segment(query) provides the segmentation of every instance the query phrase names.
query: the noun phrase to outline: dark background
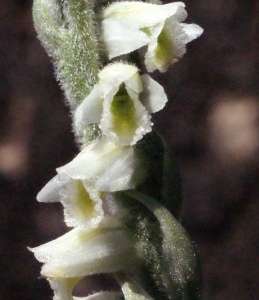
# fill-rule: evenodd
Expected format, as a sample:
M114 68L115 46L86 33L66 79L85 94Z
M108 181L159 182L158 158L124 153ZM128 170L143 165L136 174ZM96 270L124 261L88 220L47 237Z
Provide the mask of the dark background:
M163 111L154 116L156 127L164 136L178 161L183 182L183 224L196 243L200 255L204 281L203 300L242 300L259 299L259 185L259 20L259 1L246 0L186 0L189 23L195 22L206 29L202 37L188 45L188 52L182 60L170 68L169 72L164 74L154 73L153 77L164 85L170 99L169 103ZM64 98L54 77L51 63L36 37L32 22L31 11L32 1L18 0L1 0L0 13L0 253L0 299L23 300L48 300L52 294L45 280L39 279L40 266L26 247L39 245L57 237L66 230L59 204L55 205L39 204L35 199L37 193L55 173L55 168L64 164L73 158L78 151L71 132L71 121L68 108L64 104Z

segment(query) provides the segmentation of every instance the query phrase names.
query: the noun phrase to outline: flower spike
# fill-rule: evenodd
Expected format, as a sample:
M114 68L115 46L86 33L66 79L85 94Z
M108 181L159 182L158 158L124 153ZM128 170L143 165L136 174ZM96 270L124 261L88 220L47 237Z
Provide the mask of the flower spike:
M186 53L186 44L201 35L203 30L198 25L181 23L187 18L184 2L177 2L163 5L159 0L151 0L147 3L138 1L115 2L104 9L104 2L91 0L34 0L33 13L37 33L48 53L53 59L57 75L70 105L76 136L82 148L80 153L71 161L65 165L56 169L57 174L39 193L36 199L40 202L61 202L64 209L64 219L67 225L74 228L57 239L37 247L29 249L42 264L41 273L49 282L54 292L54 300L135 300L184 299L200 300L197 263L193 245L180 225L162 204L174 201L169 207L178 212L178 180L173 179L175 168L160 137L152 129L151 114L163 109L168 100L162 86L144 72L158 70L163 72ZM91 290L89 295L78 297L73 295L73 290L77 283L85 277L100 273L112 273L121 287L120 291L104 291L102 286L98 293ZM107 65L105 59L112 59L130 53L129 62L115 61ZM99 38L103 40L107 55L99 50ZM142 48L140 53L133 52ZM102 64L106 66L100 71Z

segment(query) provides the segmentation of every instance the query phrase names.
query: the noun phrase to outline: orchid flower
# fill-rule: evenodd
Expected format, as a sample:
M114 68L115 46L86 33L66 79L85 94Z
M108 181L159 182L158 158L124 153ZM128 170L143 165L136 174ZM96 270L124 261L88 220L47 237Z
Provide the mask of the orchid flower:
M180 23L185 20L187 16L184 3L178 2L162 5L131 1L113 3L104 10L102 23L103 29L103 38L105 42L109 59L125 54L129 53L142 47L147 45L147 51L145 57L145 64L148 71L152 72L157 69L164 73L171 64L175 62L185 54L186 50L186 44L200 36L204 30L201 27L195 24Z
M98 75L99 81L94 87L92 91L84 100L75 112L75 127L78 128L85 125L96 123L100 123L99 126L104 136L114 143L120 146L133 145L147 133L151 131L152 123L150 113L154 113L162 109L167 101L167 97L162 87L148 75L139 75L137 67L128 64L120 63L114 63L104 68Z
M89 229L75 228L64 235L52 241L37 247L30 249L38 260L44 263L40 274L49 278L72 278L81 277L93 274L116 272L132 266L137 265L141 262L135 253L135 248L136 240L129 230L122 224L118 218L107 216L99 226L94 229Z
M111 192L123 190L133 189L145 179L146 175L146 171L141 165L140 157L139 159L133 147L120 147L110 142L104 138L94 142L81 151L71 162L64 166L57 169L57 175L38 193L37 200L41 202L56 202L60 201L64 207L65 222L68 226L77 227L75 226L95 228L102 219L104 214L102 206L101 192Z
M34 248L29 248L34 254L39 261L44 263L42 269L41 274L47 278L54 292L54 300L88 300L119 299L122 293L112 292L102 292L86 297L73 297L72 292L75 285L84 277L93 274L116 272L132 266L137 265L141 262L136 253L135 248L136 240L129 230L123 225L119 218L106 216L99 225L98 228L93 229L89 228L87 229L75 228L61 237L55 240Z

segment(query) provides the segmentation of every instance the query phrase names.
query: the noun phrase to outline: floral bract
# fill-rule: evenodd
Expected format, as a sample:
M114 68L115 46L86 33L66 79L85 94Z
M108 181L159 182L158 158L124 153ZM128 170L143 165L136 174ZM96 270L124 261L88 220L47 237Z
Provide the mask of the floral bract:
M162 5L132 1L128 2L127 1L114 3L107 7L103 13L103 37L107 48L108 54L110 59L136 50L147 44L147 51L145 57L145 64L148 71L151 72L157 69L164 73L170 65L175 62L185 54L186 50L186 44L200 36L203 31L201 27L195 24L180 23L185 20L187 16L184 3L178 2Z

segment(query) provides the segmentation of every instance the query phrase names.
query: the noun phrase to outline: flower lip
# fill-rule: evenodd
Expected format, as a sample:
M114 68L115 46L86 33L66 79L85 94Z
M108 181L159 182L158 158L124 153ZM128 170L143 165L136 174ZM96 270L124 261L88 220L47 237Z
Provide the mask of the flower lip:
M88 182L79 180L74 180L64 173L57 175L44 186L37 196L37 200L40 202L61 202L64 207L64 212L65 222L69 227L94 228L97 226L104 216L104 212L102 208L102 202L100 197L100 193Z

